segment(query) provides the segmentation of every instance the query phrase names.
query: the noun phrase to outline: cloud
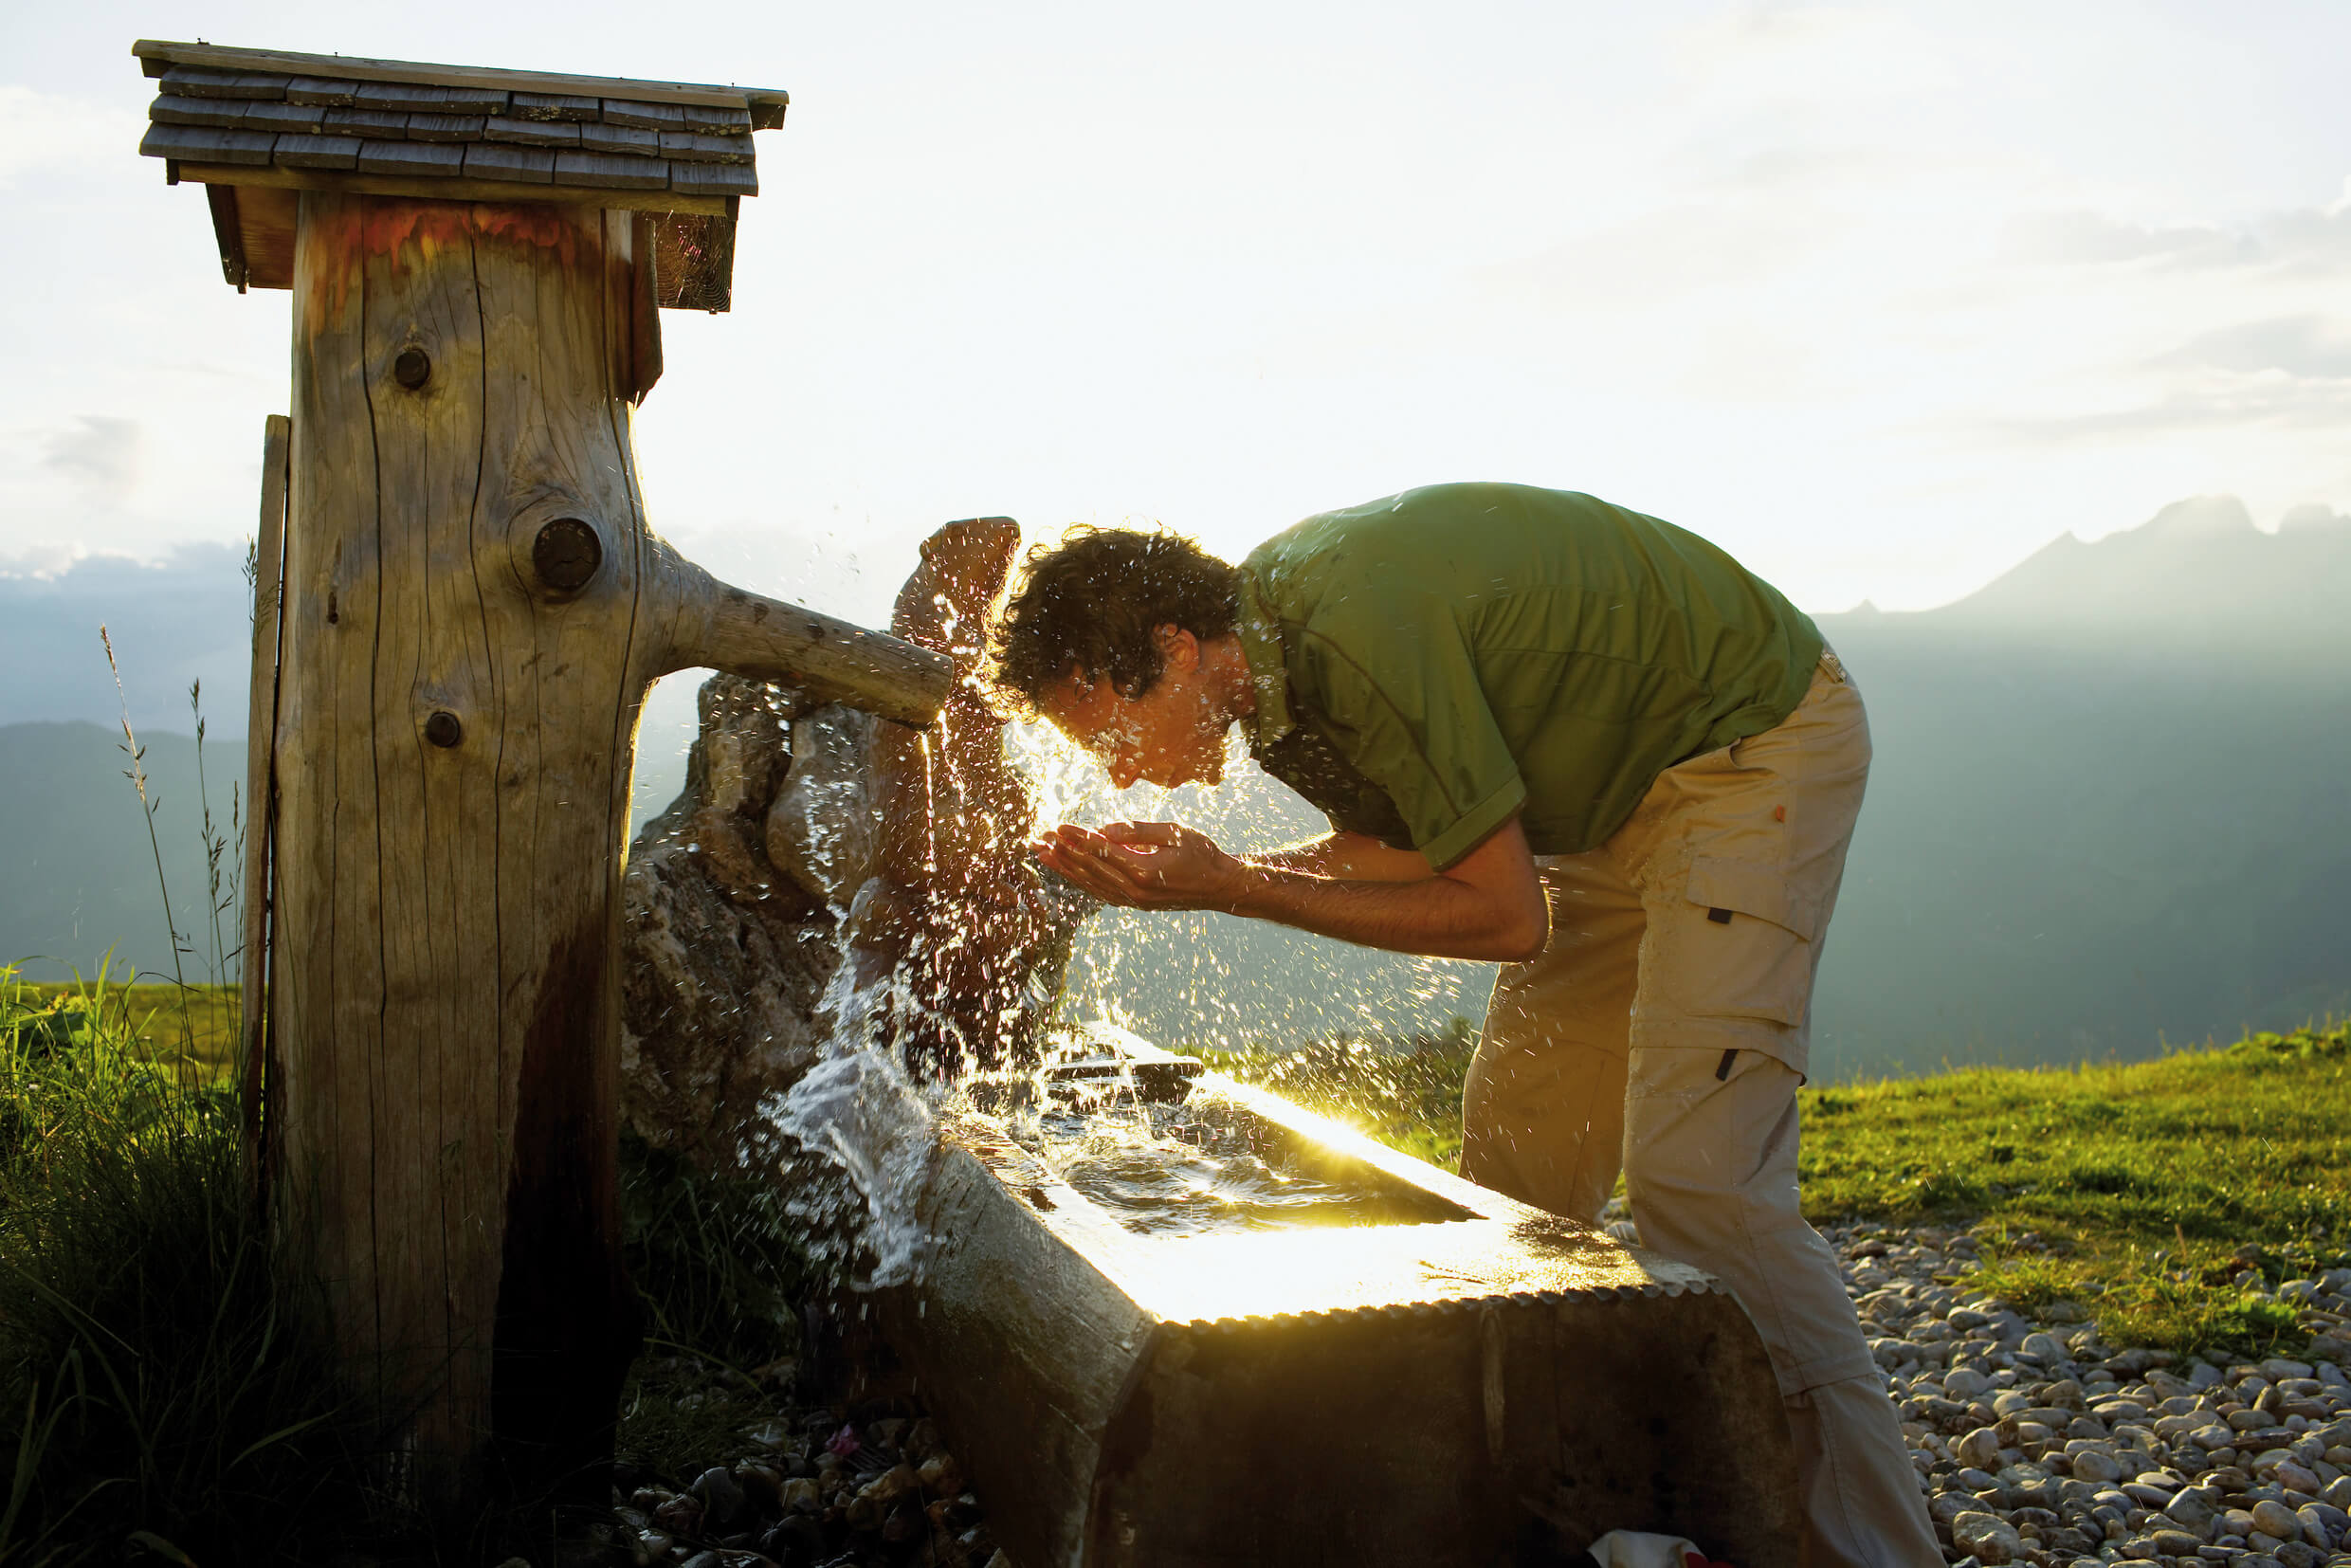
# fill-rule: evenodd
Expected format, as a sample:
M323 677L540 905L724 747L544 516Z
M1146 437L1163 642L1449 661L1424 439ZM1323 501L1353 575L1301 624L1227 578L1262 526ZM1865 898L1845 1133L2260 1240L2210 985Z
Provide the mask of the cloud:
M2203 334L2156 362L2247 374L2278 371L2298 378L2351 378L2351 329L2320 314L2303 314L2240 323Z
M41 92L13 84L0 84L0 190L14 187L22 175L34 171L51 176L68 176L118 162L137 145L143 131L143 119L125 110L77 98Z
M44 442L43 466L90 488L107 501L118 503L126 498L139 477L144 442L143 429L137 420L117 415L79 415L74 426L49 434Z
M2181 390L2128 406L2081 413L1989 419L1971 423L1970 433L2024 446L2043 446L2079 441L2234 431L2259 427L2298 430L2321 430L2339 428L2351 419L2351 380L2292 377L2272 372L2262 375L2215 377L2208 385Z
M2351 269L2351 181L2343 197L2330 204L2272 211L2229 226L2214 224L2144 225L2084 208L2016 212L2003 224L1995 252L1996 264L2052 267L2109 267L2137 264L2160 268L2267 267L2287 276L2326 276Z
M2096 211L2076 210L2019 213L2004 224L1996 248L1997 260L2014 265L2105 265L2158 260L2194 264L2221 264L2251 259L2259 253L2248 235L2232 235L2209 225L2153 228L2119 220Z

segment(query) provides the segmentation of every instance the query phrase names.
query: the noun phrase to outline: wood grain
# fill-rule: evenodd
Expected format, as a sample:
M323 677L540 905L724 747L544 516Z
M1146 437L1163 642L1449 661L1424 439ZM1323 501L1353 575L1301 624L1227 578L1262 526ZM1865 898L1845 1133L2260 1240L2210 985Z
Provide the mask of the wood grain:
M242 898L244 931L240 953L241 1045L240 1098L246 1178L257 1194L266 1192L269 1076L266 1069L269 1037L268 990L271 897L270 870L275 791L273 758L278 709L280 619L291 431L287 416L271 414L265 418L261 498L256 538L252 659L248 695L248 741Z

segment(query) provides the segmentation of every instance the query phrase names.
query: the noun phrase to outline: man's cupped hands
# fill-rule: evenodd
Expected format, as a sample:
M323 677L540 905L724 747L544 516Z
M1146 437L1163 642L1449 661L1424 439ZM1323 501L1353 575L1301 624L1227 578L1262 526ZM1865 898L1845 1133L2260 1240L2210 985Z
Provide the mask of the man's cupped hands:
M1168 910L1209 909L1230 910L1241 897L1248 874L1242 862L1223 850L1206 834L1174 822L1116 822L1096 830L1066 823L1047 830L1033 845L1038 861L1103 903L1125 907Z

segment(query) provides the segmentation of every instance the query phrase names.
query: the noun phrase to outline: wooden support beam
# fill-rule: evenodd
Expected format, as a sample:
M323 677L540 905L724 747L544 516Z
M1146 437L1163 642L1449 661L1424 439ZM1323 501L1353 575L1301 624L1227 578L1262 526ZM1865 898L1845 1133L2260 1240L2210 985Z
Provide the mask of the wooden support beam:
M301 197L293 269L295 402L284 576L269 1028L282 1213L317 1230L340 1332L356 1366L415 1408L414 1483L424 1494L561 1491L601 1506L619 1383L637 1345L617 1216L618 900L638 712L654 678L690 664L806 685L915 723L930 720L949 687L945 659L822 615L720 585L651 534L629 438L630 403L647 377L639 219L597 207L410 200L307 191Z
M275 1131L267 1112L271 1075L265 1070L270 1041L267 1001L272 903L271 854L275 810L274 753L278 714L281 606L291 426L286 415L270 415L265 419L261 498L255 550L255 593L248 705L248 760L245 808L244 932L240 954L241 1067L240 1077L243 1139L247 1179L256 1195L265 1195L271 1164L266 1152Z

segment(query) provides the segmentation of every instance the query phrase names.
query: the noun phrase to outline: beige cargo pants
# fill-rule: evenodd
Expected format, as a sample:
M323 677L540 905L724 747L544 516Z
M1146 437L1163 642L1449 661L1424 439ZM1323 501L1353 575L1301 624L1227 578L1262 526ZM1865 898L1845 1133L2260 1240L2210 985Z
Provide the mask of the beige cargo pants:
M1465 1089L1463 1175L1561 1215L1595 1221L1622 1164L1633 1218L1647 1246L1707 1270L1729 1285L1754 1322L1777 1371L1796 1449L1813 1565L1921 1568L1941 1563L1919 1481L1830 1249L1798 1210L1796 1089L1805 1067L1811 989L1872 756L1863 702L1832 655L1825 655L1801 705L1777 728L1680 764L1661 775L1627 824L1596 851L1539 862L1553 909L1554 937L1540 957L1502 970Z

